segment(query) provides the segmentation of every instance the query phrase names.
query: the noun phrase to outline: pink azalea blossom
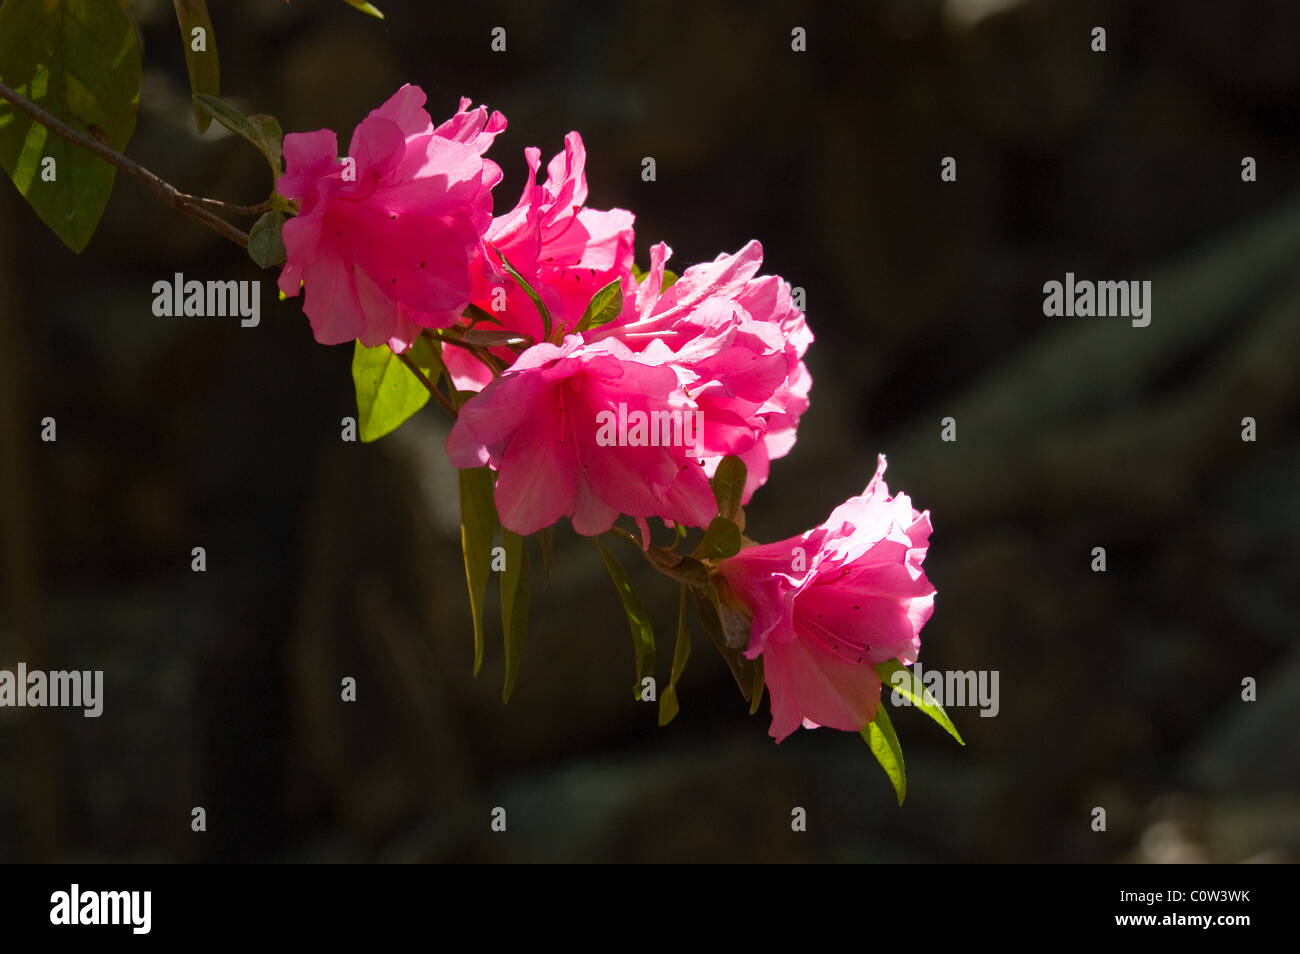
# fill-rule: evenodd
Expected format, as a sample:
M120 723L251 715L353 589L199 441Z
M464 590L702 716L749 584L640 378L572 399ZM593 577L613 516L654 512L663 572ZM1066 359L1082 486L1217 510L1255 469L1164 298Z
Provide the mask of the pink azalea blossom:
M494 496L502 525L519 534L531 534L569 516L577 533L592 536L608 530L620 514L641 518L655 516L693 526L705 526L716 513L716 503L700 462L690 457L686 446L620 446L607 442L600 416L663 413L693 414L677 372L666 360L672 355L660 345L635 354L617 339L588 345L577 335L566 337L561 346L539 343L520 355L513 366L463 405L445 447L453 464L461 469L489 465L498 472Z
M282 228L288 260L279 277L279 288L290 297L305 289L305 309L317 341L331 345L359 338L366 347L389 343L396 351L406 348L422 327L446 327L456 320L471 294L469 264L491 223L491 189L501 180L500 168L481 156L507 124L504 116L461 100L459 113L435 128L424 106L426 96L420 88L407 85L363 120L354 131L346 159L339 159L336 133L329 130L285 135L283 147L287 170L276 185L281 195L299 202L299 213Z
M801 725L857 731L874 719L882 682L873 667L892 658L909 665L918 657L921 629L932 613L935 591L922 570L931 531L929 512L916 512L905 493L891 497L883 478L886 462L882 454L875 475L863 493L838 506L822 526L780 542L750 547L721 562L717 571L721 594L746 608L754 620L746 656L762 657L772 711L770 735L779 742Z
M770 460L790 452L799 420L807 408L811 377L802 359L813 338L801 311L794 307L789 284L777 276L755 277L762 263L762 245L753 240L733 255L720 255L715 261L691 266L665 291L660 291L670 249L661 243L652 248L650 271L637 289L635 301L619 320L587 336L594 341L615 336L637 351L652 341L662 342L675 353L674 362L689 373L686 390L704 411L712 444L701 451L710 476L725 454L738 454L748 466L744 502L767 480Z
M493 219L485 237L543 298L556 328L572 330L578 323L593 295L611 281L620 280L629 299L637 286L631 274L634 252L633 213L620 209L602 211L586 207L585 147L579 134L571 131L566 137L564 150L549 161L545 183L536 182L542 152L533 146L524 151L530 175L515 209ZM502 328L524 334L537 343L545 340L543 325L535 305L521 287L503 271L496 256L488 251L471 262L473 288L469 300L498 320ZM458 388L477 391L492 378L487 368L463 349L445 348L445 359ZM504 348L493 351L509 363L515 354Z

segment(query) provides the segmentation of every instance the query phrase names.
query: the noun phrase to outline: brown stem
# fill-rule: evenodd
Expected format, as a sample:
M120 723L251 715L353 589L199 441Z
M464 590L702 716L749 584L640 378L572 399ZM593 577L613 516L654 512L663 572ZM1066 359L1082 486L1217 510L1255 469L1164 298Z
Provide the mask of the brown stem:
M441 331L435 332L425 329L423 333L434 341L452 345L468 351L478 360L486 366L495 376L506 370L507 366L501 359L482 346L471 344L455 337L442 334Z
M205 208L203 199L182 192L149 170L91 136L77 131L15 91L4 83L0 83L0 99L7 100L17 109L62 138L98 156L141 182L166 204L192 218L243 248L249 243L247 234Z
M219 209L234 215L245 215L249 216L260 215L272 209L272 204L270 200L265 200L260 203L249 205L240 205L206 197L190 197L206 208Z
M424 373L405 351L396 355L455 421L458 416L456 409L448 399Z

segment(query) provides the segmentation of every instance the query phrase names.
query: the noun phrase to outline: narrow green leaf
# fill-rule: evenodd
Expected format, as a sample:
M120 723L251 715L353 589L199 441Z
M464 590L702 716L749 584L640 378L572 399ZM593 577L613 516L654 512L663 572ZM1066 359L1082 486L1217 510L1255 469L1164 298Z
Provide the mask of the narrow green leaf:
M903 804L906 793L906 778L904 761L900 744L887 711L887 707L882 699L877 708L875 719L861 730L861 734L890 780L895 790L899 806Z
M645 553L646 559L660 572L678 581L693 585L707 585L709 581L708 567L693 558L684 556L653 544Z
M727 455L719 464L711 482L718 508L719 515L736 523L739 529L743 531L741 512L743 496L747 477L747 468L742 459L734 455Z
M224 127L245 139L263 154L271 168L274 177L278 180L281 174L282 148L282 132L278 121L273 117L263 114L246 115L226 101L206 94L194 94L195 102L213 116Z
M940 725L960 744L966 744L944 709L921 680L917 678L910 668L903 666L894 658L874 667L884 685L884 691L896 691Z
M528 337L512 331L488 329L468 329L460 332L459 339L467 343L487 347L493 347L532 344Z
M741 549L741 533L736 524L726 517L718 516L713 519L692 556L697 559L714 560L734 556Z
M712 583L701 586L691 586L700 620L706 632L731 672L745 700L752 701L755 663L745 657L742 650L729 646L719 615L719 601Z
M540 552L543 583L544 588L548 583L553 561L554 547L554 525L538 531L536 535Z
M462 311L462 317L469 317L471 328L477 324L483 322L489 322L499 326L502 324L500 320L482 308L472 303L468 303Z
M749 715L753 715L758 712L761 702L765 686L765 674L763 660L761 656L754 660L752 689L750 699Z
M186 63L192 94L201 94L215 97L220 95L219 78L220 74L219 61L214 30L205 0L173 0L181 35ZM196 102L194 108L196 125L199 133L205 132L211 122L211 115Z
M633 263L631 267L631 274L639 285L643 281L647 273L645 270L635 263Z
M253 261L262 268L269 268L281 265L286 261L287 255L282 236L282 229L286 219L282 213L275 211L265 212L254 224L249 233L248 253Z
M552 319L547 307L538 293L531 285L513 266L501 251L494 246L488 245L499 259L503 270L521 287L537 309L543 324L544 332L544 340L550 340L552 331Z
M631 582L625 571L598 537L593 537L621 599L634 643L636 655L636 683L633 688L634 698L640 699L642 679L655 675L655 637L648 613L633 589Z
M141 63L135 28L118 4L99 0L6 0L0 7L0 80L72 128L94 138L120 152L125 149L135 126L141 80ZM35 212L74 253L87 246L109 201L115 177L114 165L55 135L4 101L0 101L0 165Z
M358 340L355 344L352 371L358 407L358 429L361 442L372 442L392 432L427 403L430 395L427 389L386 345L366 349ZM418 338L409 355L435 385L442 364L424 338Z
M615 279L597 291L588 304L581 319L575 329L575 333L580 334L588 330L608 323L618 317L623 308L623 298L620 279Z
M487 583L491 572L492 544L498 523L493 493L493 475L488 467L459 470L459 481L461 516L461 542L472 613L474 633L474 676L480 671L484 653L485 635L484 619Z
M686 602L687 586L682 584L680 591L677 625L673 658L669 682L664 691L660 694L658 724L663 727L673 720L680 710L676 692L676 685L683 672L691 652L691 642L689 628L686 622Z
M505 653L505 674L502 699L508 702L517 682L525 649L530 599L530 584L527 554L524 545L524 538L502 527L501 532L505 556L505 569L501 572L500 587Z
M661 288L661 293L669 288L677 282L679 276L671 270L665 268Z
M378 19L384 19L384 14L373 5L365 0L344 0L345 3L360 11Z

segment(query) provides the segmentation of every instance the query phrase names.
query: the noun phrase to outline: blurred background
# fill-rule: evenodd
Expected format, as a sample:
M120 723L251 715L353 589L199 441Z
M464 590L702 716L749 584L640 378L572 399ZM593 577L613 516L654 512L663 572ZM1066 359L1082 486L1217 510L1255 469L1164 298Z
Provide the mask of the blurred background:
M428 4L383 0L381 23L332 0L227 0L212 4L224 96L293 130L350 129L405 81L424 86L436 122L464 95L503 111L511 123L489 154L505 171L495 207L512 208L524 180L523 147L554 154L571 128L587 142L591 206L636 212L638 258L664 239L678 269L760 238L769 270L806 289L814 392L796 445L749 508L750 533L769 541L808 529L871 477L877 451L889 455L888 483L934 515L928 571L939 592L920 658L926 669L998 670L1001 711L949 710L969 744L961 749L919 712L896 712L911 782L903 809L861 739L829 730L799 732L778 747L767 736L767 706L753 718L698 625L675 723L657 729L655 707L630 701L634 657L625 619L594 547L561 526L550 586L535 589L531 639L516 695L504 706L494 584L486 665L476 680L445 421L432 405L381 443L342 443L339 420L355 412L349 348L316 346L298 301L276 302L273 274L121 176L97 235L79 258L66 251L5 181L0 187L0 667L104 670L104 712L0 709L0 860L1135 862L1300 860L1300 545L1300 58L1300 7L1291 2L894 0L846 5L707 3ZM255 203L270 189L262 158L218 127L196 135L171 3L134 0L146 71L131 156L185 191ZM180 270L188 279L262 279L262 323L154 317L151 284ZM1069 271L1082 278L1153 281L1153 322L1044 318L1041 286ZM661 682L667 675L677 590L617 543L659 625ZM508 808L508 834L488 830L493 806ZM957 159L957 182L940 182L941 157ZM192 547L206 547L207 572L190 572ZM494 26L507 29L507 52L489 50ZM807 53L791 52L793 27L807 29ZM57 443L39 440L45 416L57 419ZM206 808L207 832L191 832L192 807ZM793 807L807 809L807 832L790 831ZM1106 28L1107 52L1090 50L1092 27ZM339 700L345 676L357 679L357 702ZM1258 702L1242 702L1243 678L1258 680ZM1241 181L1244 156L1257 160L1258 182ZM1090 570L1095 546L1107 548L1107 572ZM939 440L945 416L957 420L957 441ZM641 181L644 156L656 158L657 181ZM1257 421L1257 441L1240 439L1245 416Z

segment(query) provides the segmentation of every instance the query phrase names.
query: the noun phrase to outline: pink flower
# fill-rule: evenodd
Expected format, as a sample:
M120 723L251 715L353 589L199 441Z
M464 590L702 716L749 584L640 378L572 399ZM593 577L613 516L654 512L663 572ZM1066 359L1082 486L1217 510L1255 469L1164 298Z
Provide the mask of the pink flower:
M636 355L616 339L593 345L569 335L561 346L539 343L520 355L514 365L463 406L446 444L451 463L462 469L490 464L498 473L494 495L502 525L519 534L531 534L569 515L578 534L595 535L608 530L621 513L643 519L652 515L693 526L706 526L716 512L716 503L701 464L689 456L686 428L697 424L666 349L659 345ZM682 443L650 439L644 427L639 435L628 422L658 414L669 420L675 412Z
M595 292L616 279L622 280L625 295L630 299L637 285L631 274L634 252L633 213L620 209L602 211L586 207L585 147L579 134L571 131L566 137L564 150L549 161L545 183L535 182L542 152L533 146L524 151L530 175L515 209L493 219L485 240L499 250L542 298L556 328L574 329ZM505 329L527 335L535 342L546 340L540 315L526 292L500 268L497 257L488 251L472 262L473 287L469 300L498 320ZM459 389L477 390L492 377L483 364L462 349L445 348L445 359ZM504 347L493 352L510 363L514 354Z
M425 93L408 84L356 126L346 159L339 160L336 134L329 130L285 135L283 146L287 170L276 185L279 193L300 203L298 215L284 224L283 235L287 256L278 287L289 297L306 288L305 310L317 341L331 345L359 338L366 347L389 342L397 351L406 348L422 327L446 327L455 321L471 293L469 264L491 222L491 189L501 180L500 168L481 156L507 124L504 116L481 107L472 111L464 98L456 115L436 128L424 107Z
M727 453L741 456L748 468L744 502L767 480L770 460L788 453L794 442L799 418L807 408L811 377L802 359L813 337L800 310L794 307L789 284L777 276L754 277L762 263L762 247L753 240L734 255L720 255L715 261L692 266L667 290L661 292L665 264L672 251L661 243L652 248L650 271L637 289L635 303L620 321L596 330L588 339L617 337L636 351L657 340L674 352L673 362L690 374L685 388L704 413L711 443L700 451L710 476Z
M779 742L801 725L858 731L874 718L882 684L873 666L893 658L906 665L916 660L920 645L919 632L932 613L935 591L922 570L931 531L929 512L917 513L904 493L891 498L883 478L886 462L882 454L875 475L863 493L836 508L825 523L805 534L776 543L749 547L718 565L719 593L748 609L753 621L747 657L762 656L772 711L770 735Z

